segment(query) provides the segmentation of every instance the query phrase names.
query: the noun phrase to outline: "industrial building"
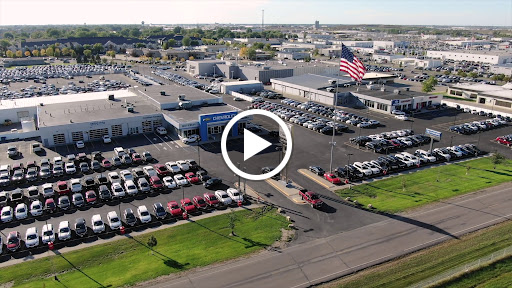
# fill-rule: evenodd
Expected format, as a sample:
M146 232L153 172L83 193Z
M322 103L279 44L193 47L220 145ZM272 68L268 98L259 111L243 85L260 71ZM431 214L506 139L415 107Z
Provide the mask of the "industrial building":
M512 76L512 63L506 63L508 64L495 65L491 66L489 70L491 72L495 74L502 74L510 76Z
M512 84L508 83L502 86L493 85L477 83L473 84L467 83L459 83L449 87L447 92L450 96L463 98L464 99L474 99L477 103L486 105L490 107L497 106L508 109L512 112Z
M460 51L427 51L427 57L440 59L443 60L447 59L457 61L469 61L489 64L496 65L501 64L512 63L512 53L510 52L492 50L494 51L476 50L462 50Z

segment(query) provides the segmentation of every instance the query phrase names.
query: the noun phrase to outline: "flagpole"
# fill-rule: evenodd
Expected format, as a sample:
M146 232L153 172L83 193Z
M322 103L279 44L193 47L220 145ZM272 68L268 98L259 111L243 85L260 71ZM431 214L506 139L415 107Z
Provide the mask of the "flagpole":
M331 145L330 158L330 165L329 172L332 173L333 171L332 167L333 159L333 150L336 143L334 140L335 133L336 129L335 124L335 119L333 119L333 131L331 140L330 145ZM334 96L333 103L334 112L336 111L338 96L339 85L340 77L340 67L338 67L336 85L336 92ZM340 52L340 62L343 49L343 44L342 44Z

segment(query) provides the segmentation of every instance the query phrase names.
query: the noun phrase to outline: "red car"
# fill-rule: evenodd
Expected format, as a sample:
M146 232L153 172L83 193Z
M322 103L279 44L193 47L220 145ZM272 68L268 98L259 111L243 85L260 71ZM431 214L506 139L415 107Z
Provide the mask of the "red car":
M167 203L167 207L171 216L174 217L182 217L182 213L183 213L180 207L176 201L171 201Z
M158 175L162 176L166 176L171 175L171 171L169 171L165 165L161 164L155 164L154 167Z
M342 183L340 179L335 175L331 173L325 173L324 176L325 179L330 182L334 184L338 184L337 185Z
M6 240L7 248L9 251L14 252L20 248L21 244L20 237L20 233L17 231L11 231L8 235Z
M503 136L499 136L501 137L497 137L496 140L498 142L501 144L508 145L506 146L510 146L512 145L512 141L509 139Z
M205 209L207 208L207 204L204 199L200 196L196 196L192 199L194 206L198 209Z
M212 207L216 207L220 205L220 203L216 196L214 194L210 193L204 193L203 195L204 199L208 206Z
M192 202L189 198L185 198L180 200L180 205L183 211L188 213L188 214L192 213L196 211L196 208Z
M112 162L111 164L110 160L106 159L103 159L101 163L101 166L106 169L110 169L112 166Z
M54 213L56 211L57 207L54 200L55 199L49 198L45 200L45 210L49 213Z
M323 202L315 192L304 190L306 189L303 189L299 191L299 193L302 199L303 200L307 202L314 208L320 208L323 204Z
M132 156L132 161L135 163L142 163L142 159L140 155L141 154L135 153L133 153Z
M91 190L90 190L85 193L86 202L89 204L95 204L97 199L97 197L95 191Z
M196 176L194 172L189 172L185 174L185 176L190 183L195 184L200 182L199 178Z
M64 195L69 193L70 191L70 189L67 182L65 181L60 181L57 183L57 187L56 191L57 191L59 195Z
M151 188L153 188L155 190L159 190L163 189L164 186L162 181L161 180L158 176L151 176L149 180Z

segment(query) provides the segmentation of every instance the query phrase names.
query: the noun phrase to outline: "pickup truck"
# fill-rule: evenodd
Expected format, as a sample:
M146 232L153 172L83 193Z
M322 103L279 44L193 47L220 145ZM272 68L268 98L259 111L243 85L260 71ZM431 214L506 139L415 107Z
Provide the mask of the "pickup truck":
M301 189L299 192L300 195L302 199L303 200L310 204L311 207L318 209L322 207L323 206L323 202L320 198L317 193L310 191L309 191L306 189Z

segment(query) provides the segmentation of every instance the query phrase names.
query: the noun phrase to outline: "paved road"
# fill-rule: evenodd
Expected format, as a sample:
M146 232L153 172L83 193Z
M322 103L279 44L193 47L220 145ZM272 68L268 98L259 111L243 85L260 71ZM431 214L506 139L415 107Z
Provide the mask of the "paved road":
M503 185L430 206L409 215L399 216L390 215L388 219L380 222L322 239L315 240L278 251L266 251L253 257L210 268L206 268L172 280L164 278L150 284L155 287L210 287L305 287L337 278L367 267L435 244L450 239L456 239L462 235L511 218L512 188Z

